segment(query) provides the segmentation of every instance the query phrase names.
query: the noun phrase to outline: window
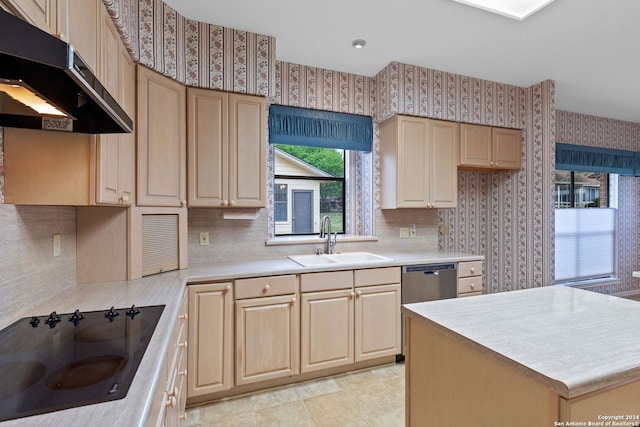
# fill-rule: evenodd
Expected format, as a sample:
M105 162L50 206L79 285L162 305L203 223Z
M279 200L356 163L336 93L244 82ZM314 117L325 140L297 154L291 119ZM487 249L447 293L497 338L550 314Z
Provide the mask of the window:
M271 146L273 178L272 222L270 214L270 236L318 234L322 219L326 214L331 220L332 232L354 234L367 234L372 228L371 208L365 206L372 203L371 176L371 150L373 135L372 117L273 105L269 108L269 142Z
M609 175L605 173L569 171L563 171L557 170L556 173L554 194L555 208L605 208L609 206L608 199Z
M332 232L345 233L345 150L338 149L289 145L276 145L274 153L274 189L275 235L302 234L318 234L322 218L327 214L331 220Z

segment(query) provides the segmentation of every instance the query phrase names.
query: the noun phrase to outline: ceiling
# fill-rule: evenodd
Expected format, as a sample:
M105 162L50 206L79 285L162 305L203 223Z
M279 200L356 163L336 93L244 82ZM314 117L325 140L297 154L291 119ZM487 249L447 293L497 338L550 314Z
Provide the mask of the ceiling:
M556 81L556 108L563 110L640 123L640 88L640 55L638 45L640 41L640 0L557 0L522 22L447 0L232 0L163 0L187 18L231 28L274 36L276 40L276 56L278 60L373 77L389 63L393 61L525 87L549 79ZM368 42L364 49L352 49L351 42L360 37Z

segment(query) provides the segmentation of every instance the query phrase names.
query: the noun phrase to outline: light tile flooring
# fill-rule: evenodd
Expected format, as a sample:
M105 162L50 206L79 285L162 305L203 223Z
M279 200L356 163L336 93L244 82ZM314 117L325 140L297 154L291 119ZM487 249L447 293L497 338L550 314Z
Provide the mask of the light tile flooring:
M227 400L188 410L185 426L216 427L256 426L263 427L270 426L283 427L306 426L313 427L328 426L351 427L382 426L387 427L404 426L404 364L394 364L307 382Z

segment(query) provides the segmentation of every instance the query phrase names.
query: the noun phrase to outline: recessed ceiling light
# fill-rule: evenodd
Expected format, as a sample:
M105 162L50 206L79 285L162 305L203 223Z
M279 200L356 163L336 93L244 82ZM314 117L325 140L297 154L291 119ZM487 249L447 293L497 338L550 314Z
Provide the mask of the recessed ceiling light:
M363 39L357 39L352 42L352 46L357 49L361 49L362 48L366 45L366 41Z
M481 9L521 21L553 2L555 0L453 0L453 1Z

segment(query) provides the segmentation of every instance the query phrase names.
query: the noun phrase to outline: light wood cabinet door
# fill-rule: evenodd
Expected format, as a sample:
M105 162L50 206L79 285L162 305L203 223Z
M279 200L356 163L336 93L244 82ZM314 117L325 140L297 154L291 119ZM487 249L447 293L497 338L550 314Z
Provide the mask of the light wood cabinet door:
M517 170L521 168L521 161L522 131L517 129L511 129L469 124L460 124L460 143L459 166L464 169L489 170Z
M145 206L186 206L186 90L183 85L167 77L161 75L143 66L138 66L137 71L137 138L137 204Z
M431 120L429 122L429 157L428 168L429 178L429 207L436 208L455 208L457 205L457 169L459 130L459 124L454 122Z
M232 371L233 349L233 290L231 282L189 285L189 331L188 392L188 398L230 389L233 384Z
M97 162L96 203L131 205L135 203L134 189L135 151L135 139L134 134L121 133L117 134L104 134L97 137ZM102 5L98 5L100 37L99 77L102 83L115 100L123 107L127 113L133 115L135 108L135 66L128 53L121 42L119 34L108 12Z
M425 118L402 116L395 116L380 124L381 190L381 209L410 208L452 208L457 206L457 181L458 123L430 120Z
M381 357L401 354L401 287L400 283L393 284L356 288L355 307L355 362Z
M288 295L240 300L235 300L235 325L236 333L235 381L236 385L248 384L265 380L299 374L299 347L300 343L299 326L299 307L295 294Z
M188 197L190 206L217 207L264 207L266 203L266 100L260 97L222 92L203 89L189 88L187 92L188 124Z
M57 0L6 0L7 5L18 15L33 25L53 35L57 35L57 23L58 17L57 4Z
M188 100L187 106L188 128L188 205L194 207L223 207L225 200L229 198L228 193L227 178L229 174L228 147L228 103L229 95L223 92L192 88L188 88L187 92Z
M94 73L98 74L98 54L99 50L98 39L98 30L100 27L100 12L104 7L101 0L86 0L82 1L74 1L71 7L68 8L67 16L68 36L68 41L74 48L76 52L91 69Z
M253 96L237 94L229 94L229 207L264 207L266 203L266 102L264 98Z
M352 289L343 290L307 293L301 294L301 372L305 373L327 368L354 363L354 293Z
M479 125L467 124L460 124L460 157L459 164L465 166L474 166L484 168L491 168L492 156L492 142L491 127Z
M517 129L492 128L492 144L494 167L500 169L516 170L521 169L521 157L522 131Z

